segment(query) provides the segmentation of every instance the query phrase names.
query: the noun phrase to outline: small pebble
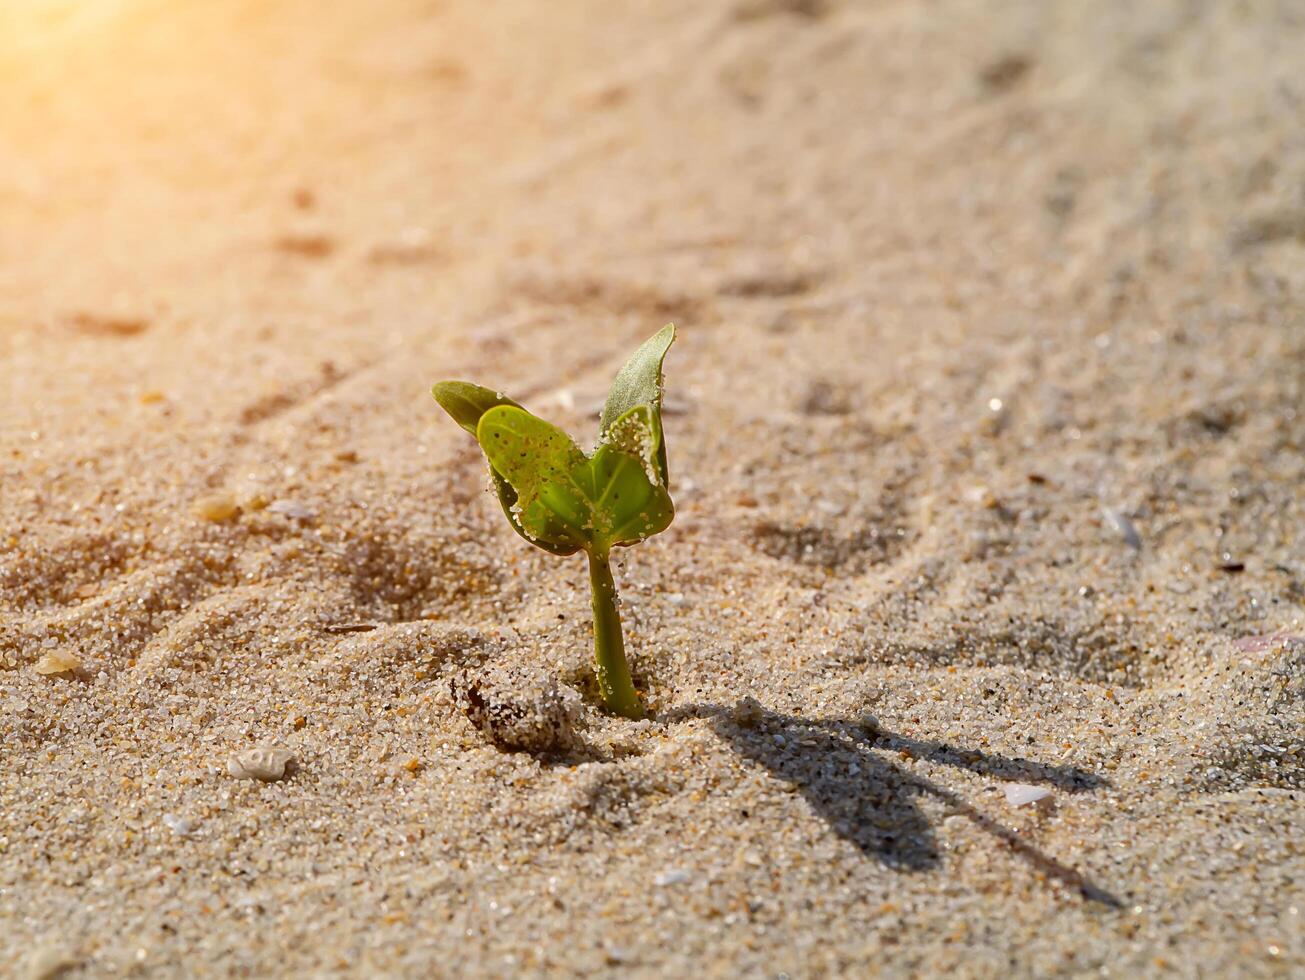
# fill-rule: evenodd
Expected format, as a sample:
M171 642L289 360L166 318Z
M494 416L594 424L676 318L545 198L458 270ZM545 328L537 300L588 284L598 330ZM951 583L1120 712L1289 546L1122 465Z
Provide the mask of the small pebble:
M239 507L234 498L228 494L215 494L199 498L192 504L192 510L194 514L204 520L217 523L228 521L239 513Z
M835 384L823 379L816 379L809 382L798 400L798 407L801 412L808 415L845 415L851 413L854 407L852 390L846 386Z
M196 825L191 821L185 818L179 817L173 814L165 814L162 818L162 822L177 835L183 837L190 835L196 829Z
M1248 652L1262 652L1292 642L1305 643L1305 636L1295 635L1285 632L1248 636L1234 641L1234 645L1237 649Z
M291 500L277 500L266 507L269 512L277 513L298 520L309 520L315 517L315 512L304 504Z
M78 961L62 946L51 944L36 949L29 957L26 963L26 980L55 980L74 968Z
M277 781L285 776L288 764L294 759L292 753L287 749L271 746L260 746L236 754L228 760L227 768L230 775L239 779L255 779L263 781Z
M656 875L654 879L654 884L658 887L666 887L684 883L691 880L691 875L686 871L678 869L674 869Z
M80 660L74 655L65 651L56 651L45 655L38 660L34 666L35 672L42 675L54 675L78 671L81 667Z
M1103 508L1101 513L1104 520L1122 539L1129 547L1135 550L1140 550L1142 546L1142 540L1139 533L1133 523L1122 511L1112 508Z
M1018 783L1012 783L1005 786L1005 796L1008 804L1017 807L1037 803L1051 796L1051 790L1044 787Z
M565 411L570 411L574 409L576 403L574 393L570 389L562 388L553 392L549 399L552 403L556 404Z
M607 965L612 966L618 966L624 963L629 959L629 955L628 951L620 947L611 946L606 948L605 957Z

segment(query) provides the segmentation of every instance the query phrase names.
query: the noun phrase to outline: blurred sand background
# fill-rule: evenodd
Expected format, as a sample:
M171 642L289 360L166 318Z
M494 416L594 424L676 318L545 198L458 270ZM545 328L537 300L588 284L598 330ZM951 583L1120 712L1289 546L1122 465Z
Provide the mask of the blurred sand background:
M4 0L0 29L0 973L37 976L440 976L1301 975L1305 968L1305 454L1305 12L1297 2L777 0L240 2ZM530 550L502 521L473 445L429 399L431 382L455 376L493 385L589 440L607 382L633 345L672 319L682 333L668 360L667 432L678 519L668 532L621 557L627 641L654 716L639 724L608 718L587 698L588 604L583 564ZM455 674L528 713L551 682L571 693L575 737L549 754L502 750L456 707ZM267 744L294 754L288 777L269 783L232 778L231 756ZM1052 790L1036 805L1008 801L1018 783Z

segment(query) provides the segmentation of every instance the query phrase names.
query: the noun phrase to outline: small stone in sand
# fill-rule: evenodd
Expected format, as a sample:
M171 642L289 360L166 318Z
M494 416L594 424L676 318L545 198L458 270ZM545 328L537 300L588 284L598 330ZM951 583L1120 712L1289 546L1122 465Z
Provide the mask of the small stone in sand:
M1012 783L1005 786L1005 796L1008 804L1016 807L1037 803L1051 796L1051 790L1043 787L1019 783Z
M239 507L234 498L227 494L215 494L198 498L191 507L194 514L204 520L216 523L226 522L236 516L239 511Z
M1133 523L1123 512L1113 508L1102 508L1102 517L1109 524L1128 546L1134 550L1140 550L1142 546L1142 541L1139 533Z
M292 753L287 749L271 746L260 746L238 753L230 758L227 765L229 774L237 779L255 779L263 781L274 781L282 779L285 775L288 764L293 760Z
M608 966L618 966L626 962L629 958L629 954L624 948L612 946L608 946L605 951L605 961Z
M26 977L30 980L55 980L73 969L78 963L63 947L56 945L45 945L38 948L31 954L26 963Z
M277 513L298 520L310 520L315 516L315 512L304 504L291 500L277 500L266 507L269 512Z
M691 880L690 874L686 871L678 869L673 869L656 875L654 879L654 884L658 887L666 887L684 883Z
M196 828L194 823L188 819L171 814L165 814L162 818L163 823L178 836L184 837L190 835Z
M54 675L75 672L81 668L80 660L73 654L63 651L56 651L44 655L34 666L35 672L42 675Z

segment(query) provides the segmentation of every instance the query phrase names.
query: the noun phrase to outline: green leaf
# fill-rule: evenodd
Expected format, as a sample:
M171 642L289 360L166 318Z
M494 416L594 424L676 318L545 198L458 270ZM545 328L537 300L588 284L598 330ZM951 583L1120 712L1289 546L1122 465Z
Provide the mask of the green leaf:
M490 409L503 405L520 407L516 402L497 392L473 383L458 381L444 381L433 386L432 394L444 410L462 427L475 436L480 419ZM541 548L561 556L572 554L579 548L567 539L548 535L536 538L526 532L517 517L517 494L509 482L491 466L490 470L495 489L506 517L519 535Z
M589 537L584 529L590 512L571 479L572 470L588 462L583 453L565 432L515 405L499 405L481 415L476 436L500 487L500 499L514 528L530 542L556 554L571 554L588 544Z
M497 392L476 384L460 381L445 381L433 385L432 394L441 407L464 429L475 437L478 424L485 411L500 405L508 405L520 407L516 402Z
M658 481L650 478L645 468L645 461L607 445L599 448L588 462L594 486L595 508L594 524L598 529L598 544L605 548L633 545L667 528L674 518L674 506L668 492Z
M675 338L675 326L670 323L638 348L618 373L611 386L601 415L600 428L602 441L607 442L613 425L631 410L646 405L651 411L651 425L657 445L656 454L656 470L663 486L669 486L667 459L661 420L662 386L662 367L665 356Z
M651 410L644 405L622 417L614 428L622 442L602 445L591 458L585 456L564 431L516 406L498 406L483 414L476 435L493 469L517 495L510 516L514 516L523 536L541 546L581 548L604 555L612 546L633 544L668 527L675 514L669 494L656 478L655 461L656 440L651 428ZM638 454L627 449L638 446Z
M535 537L525 529L518 517L518 498L516 492L503 476L490 466L490 473L504 513L513 529L523 538L541 549L559 556L568 556L579 550L581 546L573 543L570 535L561 527L542 531Z

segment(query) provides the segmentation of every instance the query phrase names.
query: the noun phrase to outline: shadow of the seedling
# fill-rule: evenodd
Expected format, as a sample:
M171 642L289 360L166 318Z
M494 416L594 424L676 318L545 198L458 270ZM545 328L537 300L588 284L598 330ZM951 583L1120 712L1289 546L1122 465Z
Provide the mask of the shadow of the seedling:
M706 717L720 737L739 755L766 768L775 777L795 787L836 834L854 844L863 853L901 871L925 871L939 864L940 855L932 826L917 800L930 795L1004 844L1043 874L1079 892L1085 899L1116 908L1123 906L1120 900L946 788L895 765L885 757L882 750L904 753L1001 779L1048 783L1065 792L1077 792L1106 784L1101 777L1073 767L1051 765L919 740L885 731L872 720L810 719L759 709L739 720L731 710L714 705L689 705L666 714L665 719Z

